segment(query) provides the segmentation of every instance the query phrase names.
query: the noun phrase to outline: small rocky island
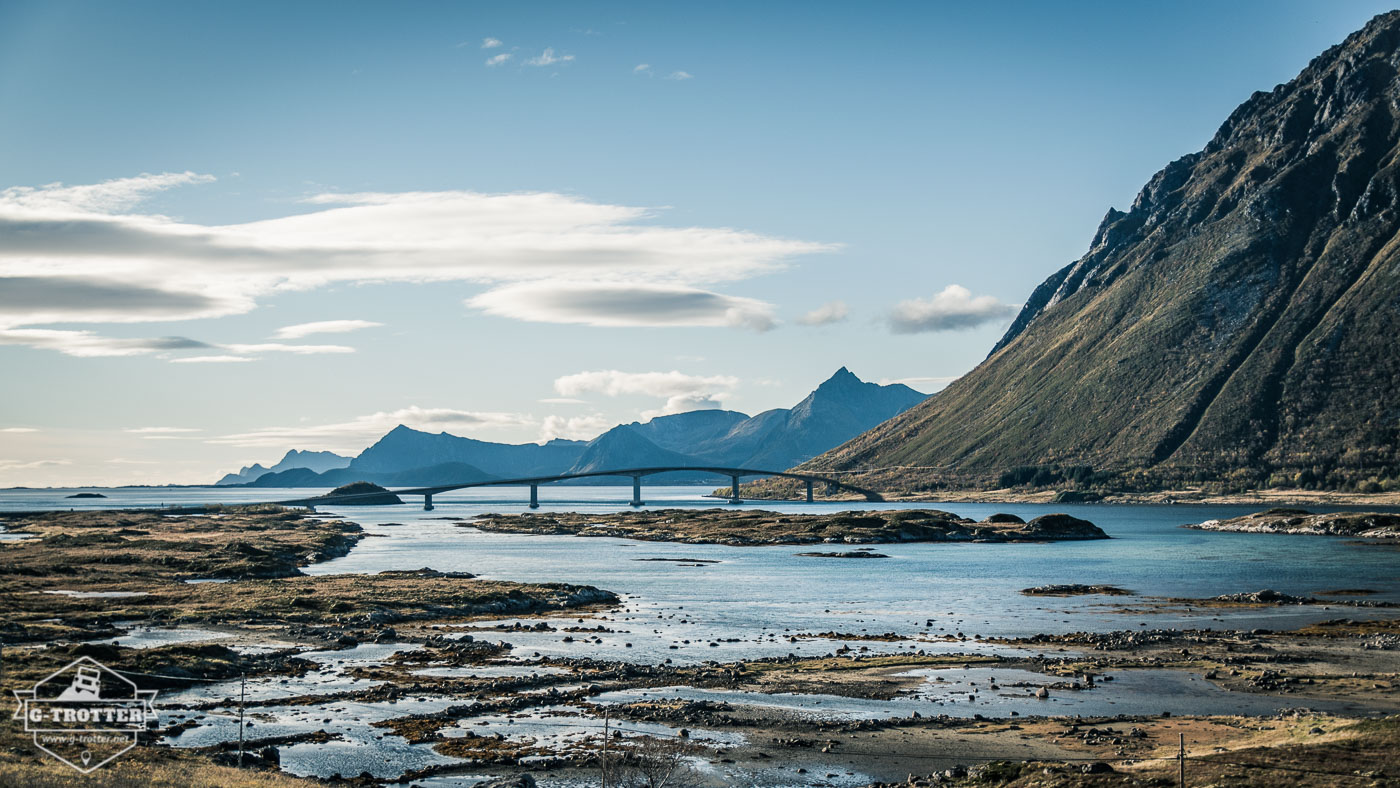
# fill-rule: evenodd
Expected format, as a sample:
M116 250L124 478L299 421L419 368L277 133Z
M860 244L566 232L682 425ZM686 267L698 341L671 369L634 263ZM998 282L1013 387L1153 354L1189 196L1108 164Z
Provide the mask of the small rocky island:
M398 496L385 488L373 483L365 481L357 481L336 488L329 493L327 497L336 496L355 496L352 500L337 503L341 505L392 505L404 503Z
M1197 524L1188 524L1183 527L1204 530L1255 533L1328 535L1380 539L1400 539L1400 515L1383 513L1343 512L1324 514L1314 514L1305 510L1290 508L1273 508L1265 511L1239 517L1221 520L1210 520Z
M1047 514L1026 522L1014 515L998 514L980 522L939 510L853 511L824 514L788 514L770 511L696 510L667 509L606 514L555 513L483 514L458 524L491 532L616 537L640 540L739 546L830 543L865 544L912 542L1038 542L1110 538L1093 523L1064 514Z
M104 494L92 492L81 492L66 496L69 499L99 499L108 498Z

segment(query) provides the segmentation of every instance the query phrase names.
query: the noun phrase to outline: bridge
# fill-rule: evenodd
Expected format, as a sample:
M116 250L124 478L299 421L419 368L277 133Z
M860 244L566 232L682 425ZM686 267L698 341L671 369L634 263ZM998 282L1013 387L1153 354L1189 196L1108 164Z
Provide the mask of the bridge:
M826 476L796 472L705 466L664 466L569 473L547 476L506 479L494 479L390 491L396 495L423 495L425 511L433 510L433 496L460 489L490 486L529 486L529 508L539 508L538 489L540 485L576 479L603 477L631 477L633 491L631 505L637 507L644 505L641 495L641 480L645 477L663 473L684 472L698 472L731 477L731 494L727 502L734 504L740 503L739 485L741 477L773 477L790 478L805 482L807 503L814 502L814 484L825 484L827 495L840 490L847 490L864 496L869 501L883 501L878 493ZM329 495L275 502L280 505L313 507L318 505L351 504L381 496L385 493L361 493L348 495Z

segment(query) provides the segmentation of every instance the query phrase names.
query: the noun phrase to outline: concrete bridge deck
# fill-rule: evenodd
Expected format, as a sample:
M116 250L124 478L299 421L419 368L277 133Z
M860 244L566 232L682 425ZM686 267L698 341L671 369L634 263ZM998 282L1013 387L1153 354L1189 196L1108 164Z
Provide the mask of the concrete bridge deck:
M491 486L528 486L530 490L529 508L539 508L538 489L540 485L576 479L604 477L631 477L633 489L631 506L642 506L641 491L641 478L664 473L685 472L697 472L731 477L731 490L730 503L740 503L739 486L741 477L772 477L791 478L806 482L806 501L814 502L814 484L825 484L828 493L845 490L863 495L869 501L883 500L878 493L826 476L794 472L712 466L663 466L658 467L615 469L523 478L483 480L456 484L393 490L394 495L422 495L424 499L424 510L433 510L433 496L460 489ZM375 497L383 493L366 493L350 495L327 495L276 502L281 505L311 506L354 503Z

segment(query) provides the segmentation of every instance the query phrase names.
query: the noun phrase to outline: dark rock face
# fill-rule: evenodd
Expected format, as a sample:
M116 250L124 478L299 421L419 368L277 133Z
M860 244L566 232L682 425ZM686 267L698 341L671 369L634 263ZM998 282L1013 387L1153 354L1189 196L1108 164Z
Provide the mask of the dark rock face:
M1400 387L1400 309L1400 243L1400 11L1381 15L1343 43L1320 55L1291 82L1254 95L1233 112L1205 148L1170 163L1146 184L1128 211L1108 211L1086 255L1052 275L1032 293L1019 317L983 364L929 400L815 461L812 467L935 466L982 478L1019 465L1080 464L1155 480L1240 480L1345 486L1370 478L1400 478L1400 418L1395 405Z

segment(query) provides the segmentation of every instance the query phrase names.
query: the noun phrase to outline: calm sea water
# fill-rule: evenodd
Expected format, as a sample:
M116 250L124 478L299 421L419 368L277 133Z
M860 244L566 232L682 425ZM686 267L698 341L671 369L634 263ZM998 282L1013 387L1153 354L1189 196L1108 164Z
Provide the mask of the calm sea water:
M325 511L361 523L370 534L346 557L306 568L310 574L361 573L428 567L508 580L584 583L615 591L626 596L630 630L595 644L560 644L557 638L512 633L512 642L543 653L581 653L644 661L658 658L717 659L827 647L827 642L790 643L786 638L805 632L883 632L1015 636L1066 631L1170 627L1288 627L1321 618L1366 615L1365 609L1272 608L1224 613L1218 610L1124 613L1107 605L1125 598L1082 597L1066 599L1022 596L1019 589L1050 583L1113 584L1147 596L1196 598L1267 588L1304 596L1335 589L1372 589L1372 600L1400 601L1400 576L1395 549L1333 537L1218 533L1183 529L1182 524L1252 512L1258 507L1199 505L1111 505L786 503L758 502L733 506L704 496L711 487L644 487L649 507L766 509L798 513L861 509L937 508L978 519L1002 510L1027 518L1058 510L1091 520L1113 537L1109 540L1044 544L903 544L878 547L891 558L859 561L797 557L805 548L665 544L618 539L489 534L455 524L483 512L526 512L527 489L475 488L437 497L435 511L423 512L421 502L389 507L331 507ZM322 490L232 490L216 488L126 488L97 490L105 499L68 499L73 490L0 491L0 510L234 503L316 494ZM540 511L612 512L629 509L630 487L542 486ZM717 562L691 567L647 558L700 559Z

